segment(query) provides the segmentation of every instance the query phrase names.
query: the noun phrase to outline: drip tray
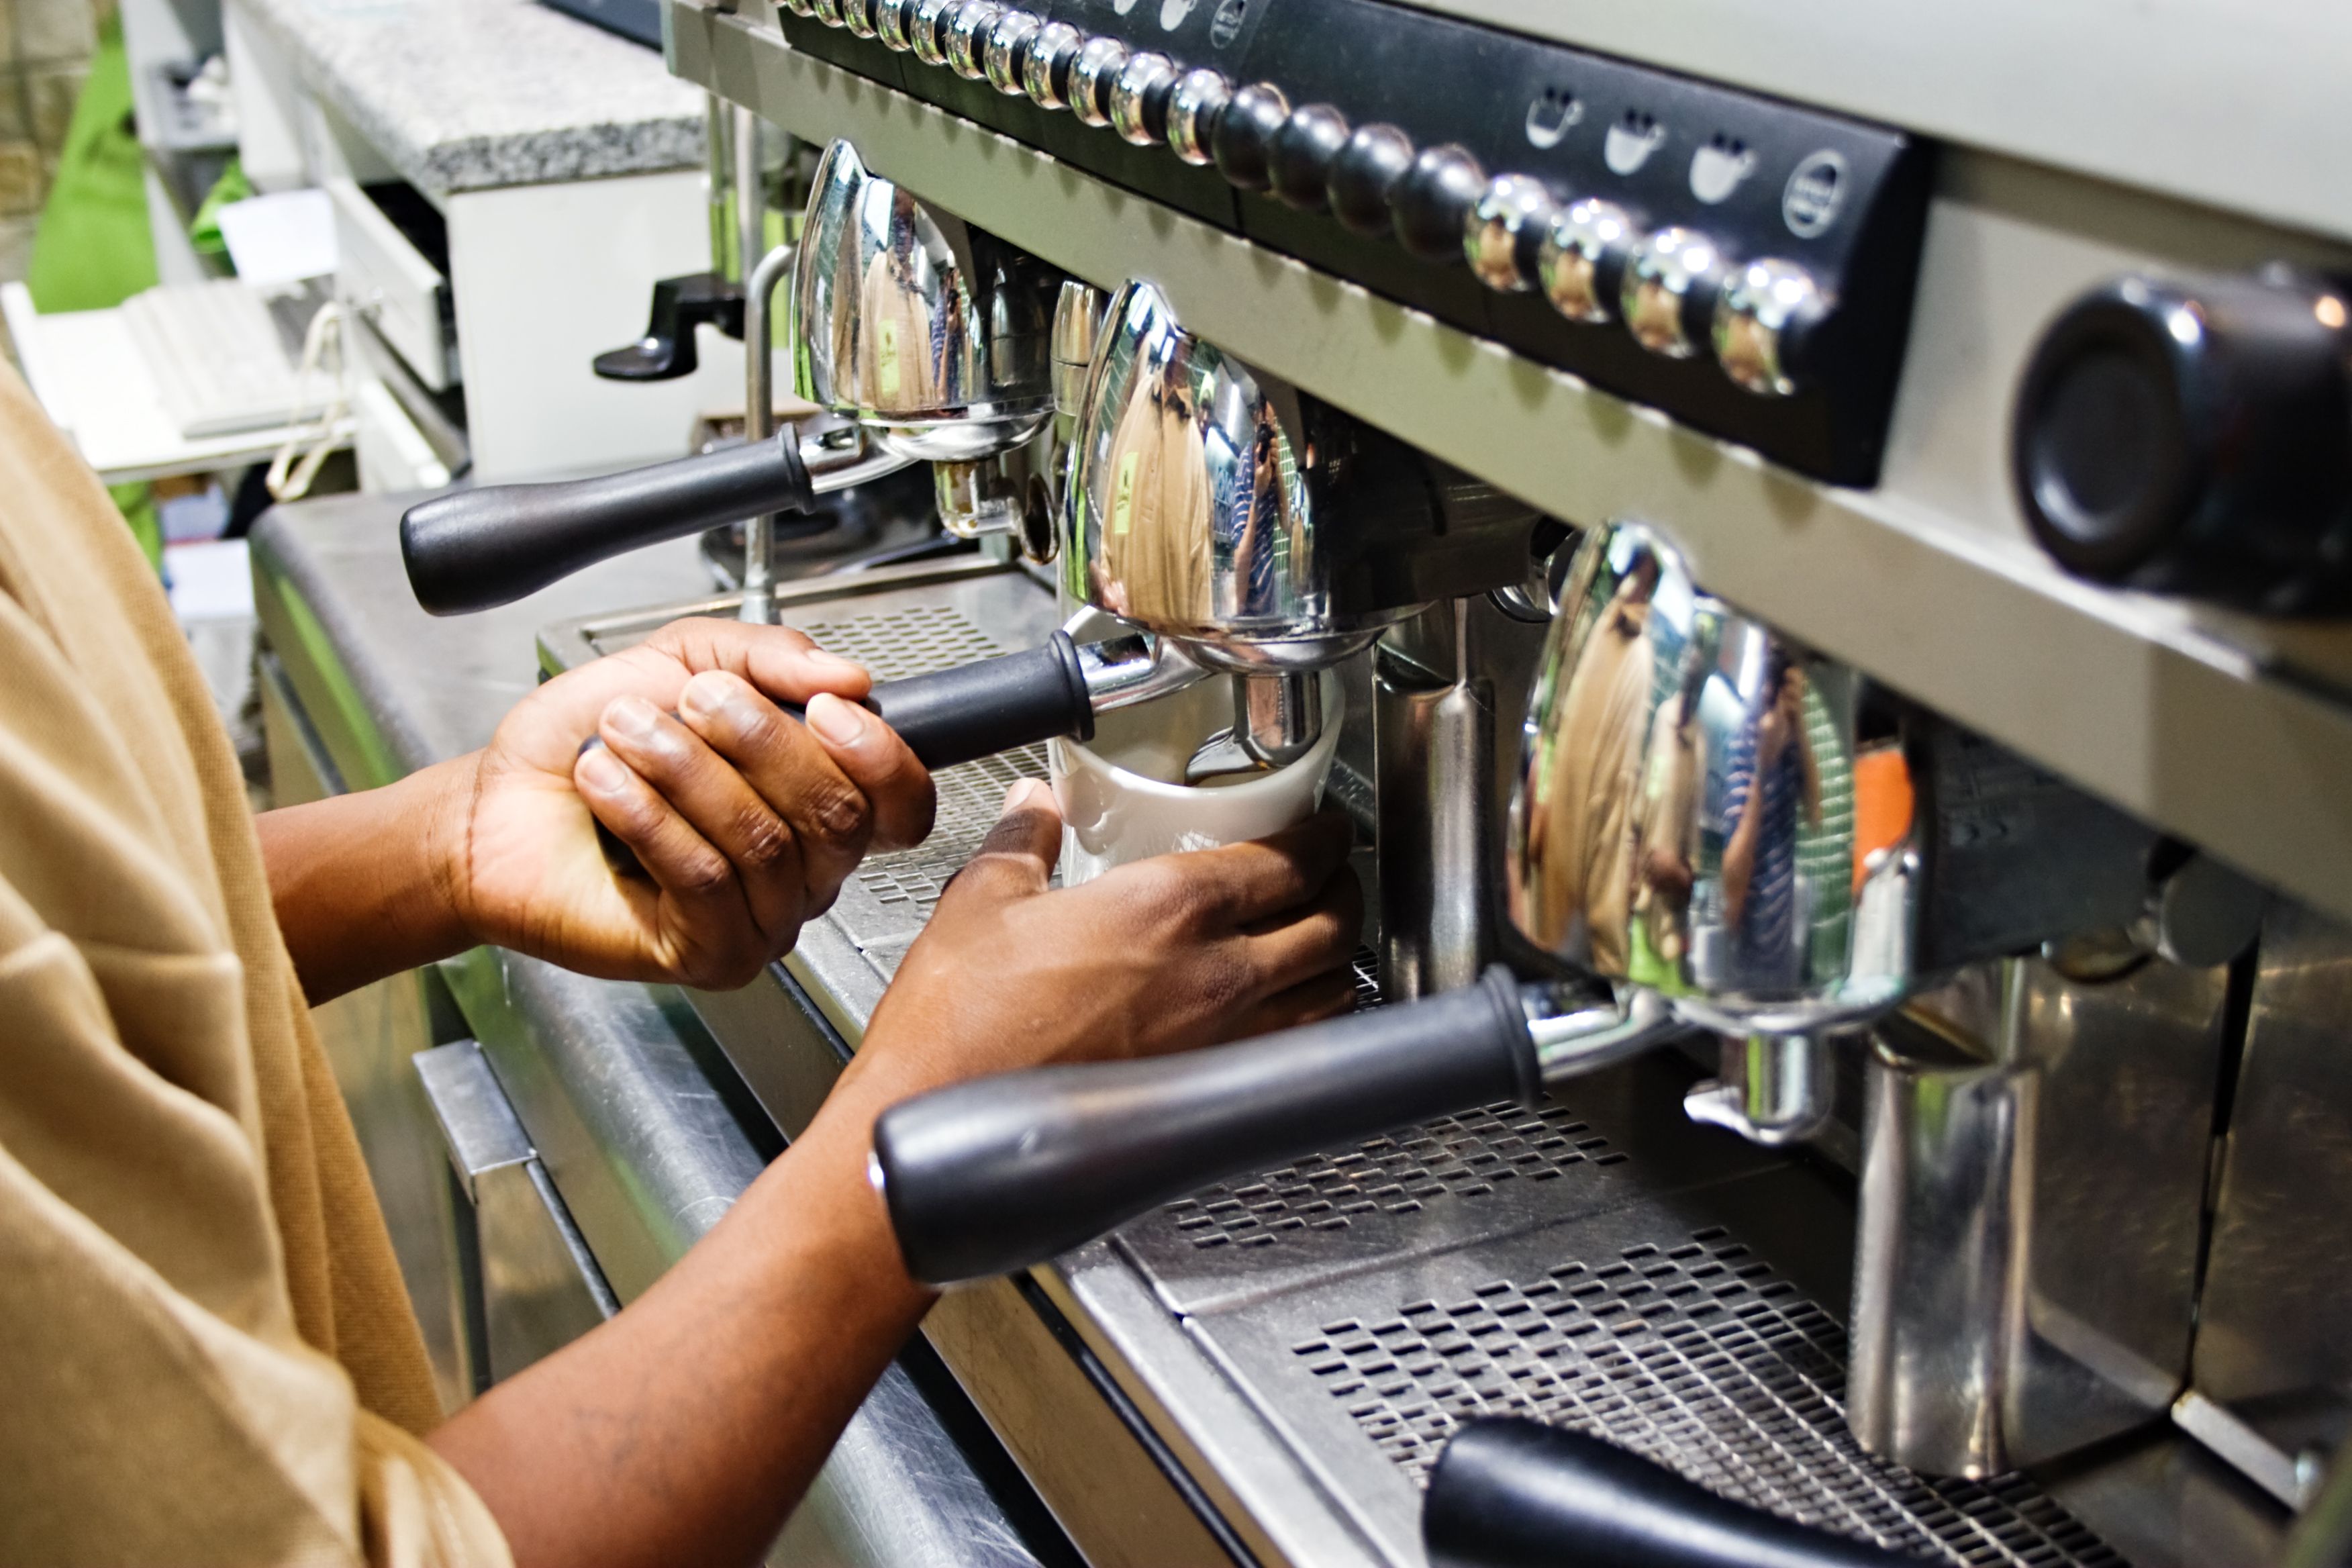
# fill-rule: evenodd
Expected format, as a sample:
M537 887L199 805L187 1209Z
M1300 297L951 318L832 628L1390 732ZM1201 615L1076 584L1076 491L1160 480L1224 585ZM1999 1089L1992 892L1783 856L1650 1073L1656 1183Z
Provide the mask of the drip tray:
M1465 1422L1491 1415L1525 1416L1602 1436L1743 1502L1930 1560L1988 1568L2121 1564L2125 1560L2031 1479L2011 1476L1981 1482L1927 1479L1865 1454L1843 1420L1844 1331L1820 1298L1842 1284L1839 1258L1851 1233L1830 1222L1848 1208L1822 1177L1795 1167L1650 1198L1528 1234L1454 1249L1193 1319L1192 1334L1314 1468L1357 1523L1393 1562L1418 1563L1419 1489L1449 1435ZM1819 1280L1811 1290L1759 1256L1769 1236L1770 1255Z
M1115 1243L1171 1311L1210 1312L1466 1244L1549 1226L1642 1198L1781 1168L1788 1158L1687 1121L1679 1103L1691 1074L1664 1053L1590 1077L1532 1110L1508 1101L1450 1116L1255 1175L1221 1183L1132 1223L1118 1233Z

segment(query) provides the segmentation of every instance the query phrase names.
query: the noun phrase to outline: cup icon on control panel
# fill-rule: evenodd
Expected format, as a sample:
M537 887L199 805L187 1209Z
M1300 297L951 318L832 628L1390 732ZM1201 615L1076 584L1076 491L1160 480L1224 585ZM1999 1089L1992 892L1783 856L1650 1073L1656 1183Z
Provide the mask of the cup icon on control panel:
M1583 104L1573 93L1563 88L1547 86L1530 101L1525 121L1525 136L1531 145L1541 150L1549 150L1556 146L1583 117Z
M1757 159L1755 153L1737 139L1717 135L1696 151L1689 168L1689 187L1694 196L1704 205L1717 205L1727 199L1754 168Z
M1668 132L1654 117L1639 110L1628 110L1608 132L1604 140L1604 161L1613 173L1627 177L1637 172L1665 141Z

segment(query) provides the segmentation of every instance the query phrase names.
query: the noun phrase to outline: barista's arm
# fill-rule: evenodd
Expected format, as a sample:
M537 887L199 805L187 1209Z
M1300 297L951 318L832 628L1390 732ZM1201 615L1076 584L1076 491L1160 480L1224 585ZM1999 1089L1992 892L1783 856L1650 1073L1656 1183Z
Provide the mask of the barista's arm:
M277 915L308 994L314 1002L480 942L494 942L593 974L738 985L791 946L803 920L824 910L865 850L911 845L929 830L933 800L928 773L888 728L856 704L870 684L861 667L820 652L796 631L693 619L543 685L509 712L488 747L383 788L263 814L258 823ZM598 820L631 847L648 876L615 878L605 866L593 832ZM806 705L805 725L782 714L775 700ZM581 741L594 733L606 746L583 753Z
M811 1126L677 1266L615 1319L476 1400L430 1438L488 1502L523 1567L753 1562L806 1488L840 1430L933 1299L907 1277L867 1167L874 1118L896 1100L961 1079L1052 1061L1157 1053L1336 1014L1349 1007L1360 898L1344 863L1350 835L1345 821L1321 817L1266 842L1137 863L1075 889L1045 890L1062 828L1046 789L1017 785L1005 816L972 865L953 882L871 1021L857 1057Z

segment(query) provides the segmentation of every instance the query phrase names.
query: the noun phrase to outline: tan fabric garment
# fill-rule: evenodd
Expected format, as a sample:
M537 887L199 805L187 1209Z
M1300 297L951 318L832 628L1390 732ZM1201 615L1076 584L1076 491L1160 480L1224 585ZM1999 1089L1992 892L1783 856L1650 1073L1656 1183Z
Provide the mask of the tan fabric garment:
M426 1363L357 1146L278 935L236 760L166 602L105 493L5 364L0 364L0 1562L16 1564L506 1563L505 1544L479 1500L415 1437L439 1419Z
M1612 605L1579 660L1548 744L1549 773L1540 780L1536 810L1546 836L1546 883L1537 889L1539 933L1546 942L1567 946L1580 928L1593 966L1603 973L1622 974L1627 959L1633 872L1633 816L1654 667L1646 603Z

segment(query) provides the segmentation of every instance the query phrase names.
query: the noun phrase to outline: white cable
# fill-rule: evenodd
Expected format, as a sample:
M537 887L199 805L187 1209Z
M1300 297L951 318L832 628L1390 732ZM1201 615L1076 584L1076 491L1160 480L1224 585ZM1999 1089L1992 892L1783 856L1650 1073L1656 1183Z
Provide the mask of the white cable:
M306 331L294 405L287 423L295 429L273 458L264 481L272 500L282 502L299 500L307 493L322 464L340 444L337 433L349 413L349 386L344 350L343 307L331 300L315 311ZM317 423L304 429L299 416L309 398L313 374L330 377L330 391Z

